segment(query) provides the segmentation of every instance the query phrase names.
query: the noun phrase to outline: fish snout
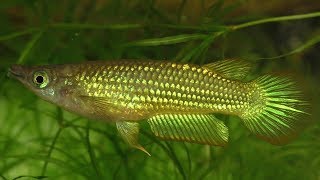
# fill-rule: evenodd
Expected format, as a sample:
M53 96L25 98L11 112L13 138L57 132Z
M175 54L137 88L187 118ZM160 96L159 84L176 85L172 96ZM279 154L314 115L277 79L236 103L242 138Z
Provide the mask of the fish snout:
M9 69L7 75L8 77L17 78L15 79L20 79L25 77L25 74L23 66L19 65L12 65Z

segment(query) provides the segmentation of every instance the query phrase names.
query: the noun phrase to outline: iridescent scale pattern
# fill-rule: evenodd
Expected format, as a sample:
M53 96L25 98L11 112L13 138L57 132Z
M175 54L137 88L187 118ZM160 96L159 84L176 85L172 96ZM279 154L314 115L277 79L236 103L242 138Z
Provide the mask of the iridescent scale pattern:
M101 97L106 98L116 106L120 108L130 109L137 112L143 112L147 114L176 113L199 113L222 112L237 114L249 106L251 94L253 93L251 84L233 80L227 79L211 70L205 68L200 66L170 62L156 61L121 61L119 62L91 63L78 65L79 72L75 77L75 82L78 87L82 88L85 95L92 97Z

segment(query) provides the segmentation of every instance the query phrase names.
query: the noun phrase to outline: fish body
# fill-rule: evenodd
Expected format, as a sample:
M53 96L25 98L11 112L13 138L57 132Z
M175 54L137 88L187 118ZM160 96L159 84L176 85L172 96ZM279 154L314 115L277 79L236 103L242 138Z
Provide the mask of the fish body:
M149 118L158 114L165 114L178 113L182 114L205 113L220 112L230 114L238 114L249 106L250 101L257 97L249 96L257 90L250 84L224 78L216 73L200 66L167 62L146 62L142 61L138 62L128 61L122 62L112 62L89 64L71 65L73 70L77 70L74 77L65 80L65 86L71 85L77 90L76 95L93 97L80 104L82 110L89 106L97 107L96 99L103 101L108 108L98 113L100 119L108 121L137 121ZM93 111L89 110L85 113L89 114ZM80 107L75 106L75 111Z
M17 79L42 98L73 112L92 119L115 122L122 137L131 145L146 152L142 146L137 142L137 136L139 132L138 121L147 120L156 136L165 139L216 145L225 145L228 140L228 128L211 113L219 113L238 116L243 119L244 124L254 133L260 137L274 144L280 144L289 140L305 122L298 118L308 115L304 110L308 105L294 82L289 78L285 77L263 76L252 81L247 82L242 79L250 69L250 65L242 61L232 60L226 60L202 66L162 61L121 60L115 61L88 62L76 64L52 65L29 67L16 65L11 67L9 74Z

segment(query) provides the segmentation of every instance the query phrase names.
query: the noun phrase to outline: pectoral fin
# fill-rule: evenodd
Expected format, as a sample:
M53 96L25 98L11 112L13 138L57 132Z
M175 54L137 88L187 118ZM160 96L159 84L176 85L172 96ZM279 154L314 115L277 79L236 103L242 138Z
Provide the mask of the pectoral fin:
M139 130L139 124L135 122L128 122L122 121L116 123L117 128L122 138L131 146L144 152L150 156L151 156L150 153L145 150L138 142Z
M252 67L253 66L249 63L245 61L236 59L229 59L225 60L217 61L216 62L204 65L203 67L207 69L220 74L226 78L241 80L242 79L248 75Z
M117 121L129 119L128 117L129 111L127 109L116 106L114 102L107 98L101 97L81 96L79 96L82 101L85 105L85 107L86 107L90 108L90 112L96 117L93 118L96 118L111 121Z
M163 115L157 115L152 117L148 119L148 122L151 127L152 132L159 138L167 140L182 141L204 144L222 146L226 145L228 141L228 128L224 124L224 123L212 115L200 114L165 114Z

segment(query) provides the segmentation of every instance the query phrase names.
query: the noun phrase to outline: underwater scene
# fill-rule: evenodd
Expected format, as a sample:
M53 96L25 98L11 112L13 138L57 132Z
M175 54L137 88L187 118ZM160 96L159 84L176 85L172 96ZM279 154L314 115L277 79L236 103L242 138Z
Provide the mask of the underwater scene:
M0 179L6 180L43 179L65 180L74 179L81 180L122 179L189 180L215 179L219 180L248 179L295 179L320 180L320 32L320 2L297 0L288 1L228 0L62 0L55 1L42 0L1 0L0 7Z

